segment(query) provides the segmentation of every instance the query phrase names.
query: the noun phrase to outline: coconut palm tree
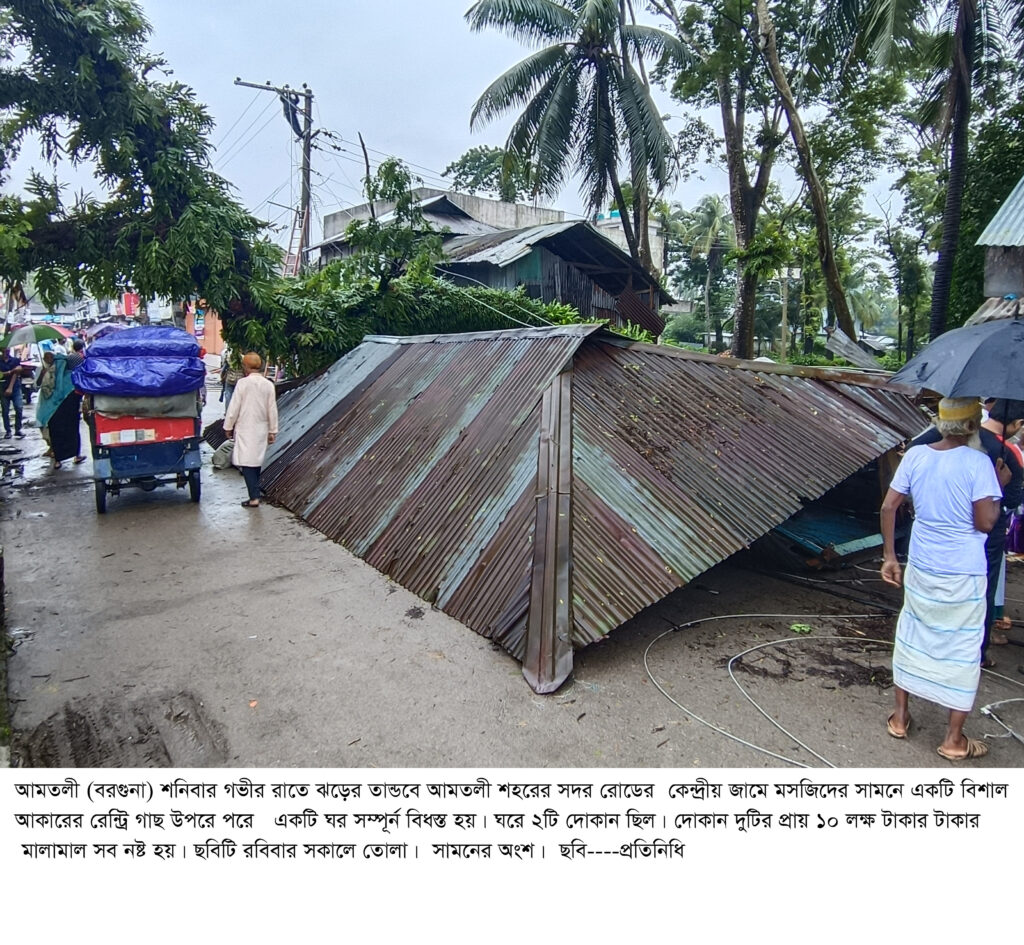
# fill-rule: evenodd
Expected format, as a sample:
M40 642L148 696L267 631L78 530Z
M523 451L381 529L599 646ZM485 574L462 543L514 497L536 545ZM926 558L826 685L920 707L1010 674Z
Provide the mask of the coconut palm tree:
M727 252L735 246L735 237L728 202L718 194L708 194L701 198L696 207L686 215L682 236L683 243L691 248L691 256L704 258L708 266L704 292L706 327L710 344L711 332L715 330L717 346L721 348L721 319L713 319L711 307L711 288L714 280L721 275L724 258Z
M653 272L647 224L651 199L672 182L672 141L651 98L643 58L680 52L678 41L668 33L627 19L626 0L477 0L465 15L472 29L496 28L519 40L542 46L496 79L482 94L472 110L471 127L476 128L508 112L519 112L508 137L506 148L535 167L534 192L554 196L574 172L580 175L582 195L592 212L605 207L610 191L619 210L631 256ZM633 217L623 196L620 163L627 162L633 191Z
M839 49L847 47L852 37L857 36L877 64L883 64L912 49L932 71L934 91L922 114L923 120L937 124L949 145L947 187L939 252L934 271L929 331L932 340L945 330L954 260L958 239L967 163L968 136L973 89L999 69L1012 45L1024 52L1024 4L1017 0L943 0L932 4L921 0L828 0L829 13L824 20Z

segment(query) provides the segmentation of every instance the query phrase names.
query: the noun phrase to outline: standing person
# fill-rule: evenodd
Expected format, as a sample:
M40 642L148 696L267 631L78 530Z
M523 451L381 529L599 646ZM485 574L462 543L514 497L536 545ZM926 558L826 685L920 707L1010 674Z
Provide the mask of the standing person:
M59 469L63 460L72 458L76 465L85 461L86 457L81 454L80 422L81 404L81 395L75 391L68 366L68 356L60 351L53 351L53 393L38 404L36 411L37 424L48 428L55 469Z
M222 385L221 399L225 405L225 415L226 417L237 383L244 377L244 372L236 354L228 349L223 352Z
M249 499L240 503L244 508L259 508L259 477L267 446L275 441L278 430L278 417L274 384L259 374L263 362L258 354L249 352L242 359L243 377L238 381L227 409L223 425L225 435L235 441L232 459L233 464L240 468L246 483Z
M1016 400L997 399L986 401L989 416L983 420L979 434L980 446L988 455L994 466L1001 459L1010 470L1010 479L1005 488L999 518L986 539L985 548L987 565L986 614L981 656L983 668L992 668L996 665L989 652L990 644L1006 644L1007 638L998 631L993 635L993 626L996 616L996 599L1000 572L1004 564L1007 533L1012 513L1024 500L1024 463L1017 448L1004 442L1024 428L1024 402ZM915 439L914 445L935 443L942 439L939 429L933 428Z
M936 427L942 438L937 443L910 447L897 469L880 511L883 542L882 579L895 586L905 585L904 604L897 622L893 659L895 706L886 728L893 738L905 738L910 730L909 694L924 698L950 709L947 732L936 752L948 760L962 760L987 755L988 745L963 735L963 725L973 705L980 678L981 643L984 632L986 575L985 538L999 519L1003 485L1010 480L1010 470L1000 458L995 467L984 453L967 445L981 429L981 405L976 399L942 399ZM894 550L895 512L909 495L916 511L905 577Z
M84 350L85 352L85 344L81 339L77 338L71 344L72 351L67 357L68 371L72 371L83 363L85 359Z
M36 411L37 421L42 438L46 442L48 449L44 456L52 458L54 454L52 448L48 426L39 420L40 412L46 413L46 406L53 395L55 387L55 357L52 351L43 352L42 365L37 379L38 391L38 398ZM49 410L51 417L53 411Z
M2 390L1 394L4 432L4 438L9 440L12 436L10 418L10 408L13 404L15 424L13 435L21 440L26 435L22 432L23 412L23 393L21 379L22 370L20 358L14 357L10 349L4 349L0 365Z

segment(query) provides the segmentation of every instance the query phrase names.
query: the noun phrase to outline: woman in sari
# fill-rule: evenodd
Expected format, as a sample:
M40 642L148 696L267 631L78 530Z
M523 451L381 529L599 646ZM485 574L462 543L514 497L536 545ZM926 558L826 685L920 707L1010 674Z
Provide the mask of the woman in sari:
M35 414L38 426L47 429L55 469L59 469L63 460L73 458L75 465L84 462L86 457L81 454L80 421L81 395L74 390L66 353L55 351L52 369L52 392L46 397L42 391Z

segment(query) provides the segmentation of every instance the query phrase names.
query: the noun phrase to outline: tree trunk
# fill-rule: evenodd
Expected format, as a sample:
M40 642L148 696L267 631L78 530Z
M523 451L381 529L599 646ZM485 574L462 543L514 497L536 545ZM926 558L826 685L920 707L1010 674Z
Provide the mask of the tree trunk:
M738 274L738 295L733 330L732 353L737 358L752 359L754 355L754 324L756 304L756 294L758 279L756 274L744 274L741 267Z
M962 3L955 41L955 48L967 63L957 77L952 125L948 185L942 220L942 236L934 273L929 324L929 339L933 340L946 330L952 275L960 228L962 201L966 175L968 135L971 106L971 76L973 57L975 23L966 14Z
M788 266L784 269L784 273L781 285L782 314L781 321L781 360L784 364L788 359L788 277L789 269Z
M709 263L705 286L705 315L709 350L711 347L711 336L713 325L710 300L711 286L711 268ZM721 330L719 325L719 335Z
M835 313L839 328L852 339L856 341L857 334L841 282L831 240L827 203L822 185L814 168L813 159L795 100L778 54L775 36L775 27L767 7L767 0L756 0L758 27L762 50L771 78L780 97L789 123L790 131L808 189L815 221L818 253L825 279L830 303Z

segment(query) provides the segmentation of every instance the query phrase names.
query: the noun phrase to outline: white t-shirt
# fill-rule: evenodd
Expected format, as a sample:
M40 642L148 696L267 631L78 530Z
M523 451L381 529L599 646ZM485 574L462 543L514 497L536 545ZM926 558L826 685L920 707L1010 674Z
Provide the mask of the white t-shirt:
M1001 498L1002 491L989 455L966 446L945 450L937 450L928 445L918 445L906 452L891 482L892 490L911 497L914 504L915 520L911 535L909 557L918 568L937 573L983 575L988 573L984 548L987 535L975 529L973 522L973 501L985 498Z

